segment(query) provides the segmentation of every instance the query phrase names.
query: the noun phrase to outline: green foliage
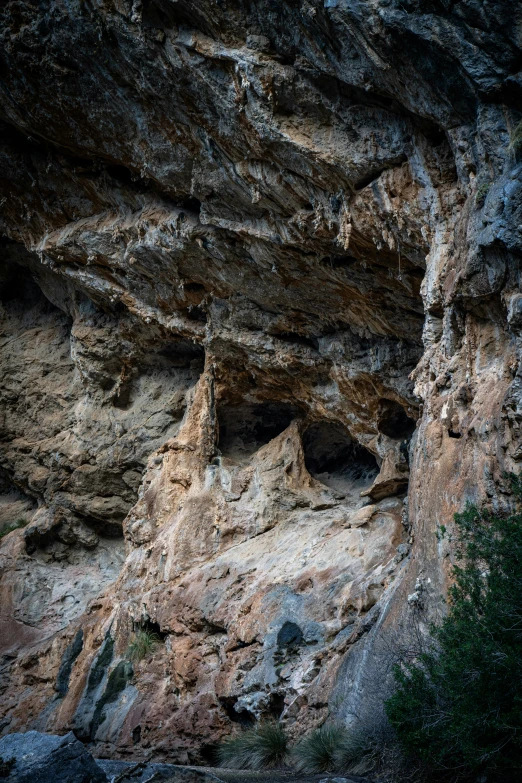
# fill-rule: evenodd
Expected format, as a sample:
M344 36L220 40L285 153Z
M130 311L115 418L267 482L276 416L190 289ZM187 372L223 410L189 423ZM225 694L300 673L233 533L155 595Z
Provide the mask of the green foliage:
M157 633L144 629L138 629L135 633L133 638L128 647L127 652L127 656L130 661L139 661L154 652L161 640Z
M344 736L344 730L337 726L323 726L313 731L299 742L293 753L293 762L295 767L299 772L308 773L316 773L334 771L336 767L336 752Z
M337 748L334 752L334 770L340 772L354 771L354 765L357 765L355 771L364 773L373 768L377 761L376 757L378 750L376 738L368 731L360 727L358 728L349 727L344 729Z
M355 762L360 760L369 750L368 740L362 732L336 725L328 725L316 729L298 743L292 754L293 763L297 771L308 774L327 772L344 772Z
M475 195L475 205L478 207L482 207L485 201L491 186L491 184L487 182L483 182L478 188Z
M288 740L282 726L275 722L262 722L254 727L244 730L240 733L224 740L219 747L217 752L218 762L221 766L234 769L257 770L281 766L285 763L288 752Z
M510 147L516 155L522 152L522 120L515 128L511 134L510 143Z
M449 613L439 626L432 629L433 643L414 660L395 668L397 690L386 703L387 714L405 750L411 755L420 759L432 770L449 771L456 776L486 771L522 770L522 514L519 509L522 496L522 479L512 476L511 481L518 511L509 515L497 515L469 504L463 513L455 515L457 564L453 569L454 581L449 593Z
M5 526L0 532L0 540L4 537L15 530L25 527L29 522L24 518L20 518L15 521Z

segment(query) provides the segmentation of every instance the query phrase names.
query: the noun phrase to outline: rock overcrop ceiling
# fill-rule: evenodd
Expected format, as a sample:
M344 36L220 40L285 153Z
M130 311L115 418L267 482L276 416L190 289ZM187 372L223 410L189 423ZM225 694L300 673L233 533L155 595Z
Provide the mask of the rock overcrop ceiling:
M72 731L107 756L153 755L173 761L201 761L220 737L265 716L280 718L295 736L327 720L366 722L380 713L391 651L439 611L452 552L435 534L469 498L509 505L503 474L522 460L520 338L522 319L519 261L522 253L522 5L505 0L196 0L7 0L0 9L0 364L0 525L17 528L0 539L2 688L0 731ZM156 648L139 661L129 653L139 633L155 634Z

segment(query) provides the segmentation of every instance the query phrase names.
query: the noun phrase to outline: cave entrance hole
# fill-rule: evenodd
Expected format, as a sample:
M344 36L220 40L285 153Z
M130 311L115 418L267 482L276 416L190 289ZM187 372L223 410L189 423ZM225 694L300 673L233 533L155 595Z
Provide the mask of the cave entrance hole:
M378 416L377 425L379 432L393 439L400 440L408 439L414 432L416 425L415 420L408 415L402 405L396 401L382 398L379 402Z
M303 445L306 468L313 477L330 488L345 494L358 494L363 490L371 486L379 471L379 467L375 458L369 451L352 438L344 426L339 423L323 421L313 424L304 432Z
M255 715L246 708L235 709L238 701L237 697L222 697L220 700L227 717L233 722L238 724L246 728L248 728L254 725L256 721Z
M273 402L264 403L246 403L239 405L218 408L219 437L218 446L223 457L236 461L240 461L246 459L283 432L297 415L297 410L292 404Z
M141 631L151 636L157 637L160 642L164 642L169 634L163 631L162 631L159 623L148 619L144 619L133 623L133 632Z

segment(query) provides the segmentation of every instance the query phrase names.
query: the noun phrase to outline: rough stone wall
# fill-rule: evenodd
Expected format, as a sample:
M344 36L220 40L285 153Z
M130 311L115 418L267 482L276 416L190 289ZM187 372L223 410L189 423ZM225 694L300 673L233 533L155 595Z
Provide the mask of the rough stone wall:
M516 129L522 117L522 6L505 0L315 0L246 3L239 0L73 0L68 2L12 0L1 7L0 144L1 314L0 524L27 523L0 540L2 732L31 728L75 733L109 756L152 753L170 760L202 760L210 745L235 726L266 716L280 717L296 735L326 720L367 720L378 713L389 671L390 650L439 611L452 551L434 535L470 497L502 506L510 502L502 475L522 460L520 363L522 205ZM156 652L131 664L127 647L141 627L161 636Z

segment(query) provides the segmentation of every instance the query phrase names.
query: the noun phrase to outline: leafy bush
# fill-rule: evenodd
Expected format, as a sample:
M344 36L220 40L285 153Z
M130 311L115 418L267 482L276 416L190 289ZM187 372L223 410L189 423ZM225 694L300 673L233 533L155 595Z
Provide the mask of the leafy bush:
M448 614L439 626L432 629L433 644L412 662L405 662L395 668L397 690L386 703L387 714L405 750L427 764L428 769L449 772L460 779L469 773L522 770L522 514L519 509L522 498L522 479L512 476L511 481L517 504L517 512L502 516L469 504L463 513L455 515L457 564L453 569L454 582L449 592L450 605Z
M156 649L161 640L158 634L146 629L138 629L135 633L133 639L128 646L127 653L129 660L133 661L137 661L141 660L148 655L153 653Z
M23 528L28 524L28 520L24 518L18 518L15 522L9 523L0 531L0 539L17 529Z
M224 740L218 748L217 754L218 762L221 766L234 769L257 770L281 766L285 763L288 752L288 740L282 726L275 722L263 722L252 728L244 730L240 733Z

